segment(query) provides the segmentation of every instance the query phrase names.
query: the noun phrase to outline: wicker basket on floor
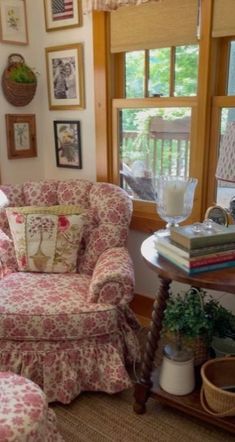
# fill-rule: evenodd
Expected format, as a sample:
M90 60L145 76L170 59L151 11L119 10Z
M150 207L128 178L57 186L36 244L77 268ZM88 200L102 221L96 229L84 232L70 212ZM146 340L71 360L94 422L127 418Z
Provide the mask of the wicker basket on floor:
M2 77L2 87L4 95L8 102L15 106L24 106L30 103L34 96L36 91L37 84L37 80L36 76L32 70L28 68L25 64L24 58L19 54L11 54L8 58L8 65L4 71ZM11 79L11 74L12 70L25 65L30 73L32 83L25 83L17 82Z
M202 406L209 414L220 417L229 416L235 416L235 357L226 357L224 358L218 358L207 361L201 368L202 385L201 392L201 402ZM232 389L233 391L228 390L228 388Z

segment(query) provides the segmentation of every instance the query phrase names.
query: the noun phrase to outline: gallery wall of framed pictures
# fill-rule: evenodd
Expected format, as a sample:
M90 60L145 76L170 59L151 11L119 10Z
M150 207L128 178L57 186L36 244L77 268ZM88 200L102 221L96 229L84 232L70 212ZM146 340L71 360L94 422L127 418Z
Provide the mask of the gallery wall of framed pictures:
M45 47L45 59L48 101L49 111L63 111L63 117L52 122L52 131L54 135L54 139L56 166L60 167L82 169L81 130L81 121L71 119L71 114L68 113L68 118L65 117L65 111L85 109L84 49L84 43L71 41L71 29L83 27L82 0L43 0L42 4L44 19L44 32L63 32L65 45ZM37 156L36 123L36 114L27 113L27 104L25 107L26 113L16 112L5 114L7 146L7 158L11 160L18 159L32 158ZM16 45L30 45L30 36L28 32L28 23L32 26L30 13L27 20L27 0L0 0L0 43ZM67 41L66 34L67 29L70 35ZM29 57L27 65L32 66ZM49 39L54 42L57 39ZM38 66L34 66L35 72Z
M72 110L85 108L84 59L84 50L82 42L73 44L49 47L45 48L47 75L47 83L49 110ZM54 121L54 136L56 159L57 167L75 168L82 169L81 134L81 128L80 121L62 120L64 121ZM52 0L44 0L45 27L47 32L69 29L82 26L82 0L64 0L59 2Z

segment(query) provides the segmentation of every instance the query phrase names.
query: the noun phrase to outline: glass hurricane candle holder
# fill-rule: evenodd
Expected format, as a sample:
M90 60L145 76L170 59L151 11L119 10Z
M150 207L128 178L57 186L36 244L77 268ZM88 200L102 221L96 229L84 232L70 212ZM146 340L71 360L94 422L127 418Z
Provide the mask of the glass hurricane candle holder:
M177 177L167 176L161 176L157 178L157 200L156 198L157 206L157 211L159 215L163 220L167 222L166 227L167 232L171 226L178 226L178 224L188 218L191 213L193 205L195 189L198 181L196 178L187 178L176 176Z

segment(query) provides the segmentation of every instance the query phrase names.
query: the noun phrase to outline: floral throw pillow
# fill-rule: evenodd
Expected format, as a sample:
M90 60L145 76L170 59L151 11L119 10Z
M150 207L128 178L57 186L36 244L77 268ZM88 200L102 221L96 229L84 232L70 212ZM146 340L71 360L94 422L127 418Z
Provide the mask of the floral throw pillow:
M6 211L14 244L17 262L19 271L34 272L59 273L76 272L77 261L77 257L82 237L85 220L85 215L78 206L66 206L34 207L30 206L28 207L18 207L7 208Z

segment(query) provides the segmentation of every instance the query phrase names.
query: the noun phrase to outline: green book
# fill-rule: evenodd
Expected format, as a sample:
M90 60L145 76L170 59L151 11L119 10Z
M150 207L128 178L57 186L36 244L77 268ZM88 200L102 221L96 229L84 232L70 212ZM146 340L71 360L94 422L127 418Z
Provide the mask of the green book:
M226 244L231 242L235 242L235 225L230 225L227 227L219 224L213 225L213 227L209 229L202 226L202 229L200 231L196 230L193 224L188 225L170 228L170 236L171 240L189 250L192 249L205 247L215 245Z

